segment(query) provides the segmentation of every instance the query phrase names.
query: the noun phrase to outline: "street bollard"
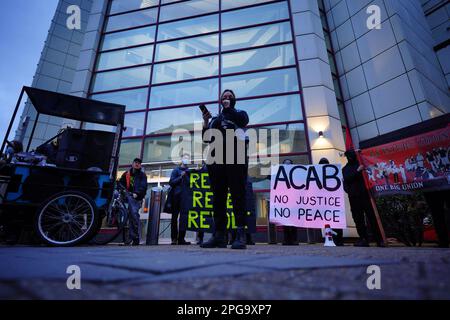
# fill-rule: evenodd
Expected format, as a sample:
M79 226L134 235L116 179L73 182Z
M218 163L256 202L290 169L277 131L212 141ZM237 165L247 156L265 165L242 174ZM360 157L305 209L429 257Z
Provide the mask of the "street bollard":
M275 224L270 223L270 201L268 200L266 200L267 204L267 224L268 240L268 244L277 244L277 228Z
M147 229L146 241L146 245L158 245L159 236L160 216L163 206L164 201L163 196L164 194L162 188L156 187L151 189L150 196L149 211Z

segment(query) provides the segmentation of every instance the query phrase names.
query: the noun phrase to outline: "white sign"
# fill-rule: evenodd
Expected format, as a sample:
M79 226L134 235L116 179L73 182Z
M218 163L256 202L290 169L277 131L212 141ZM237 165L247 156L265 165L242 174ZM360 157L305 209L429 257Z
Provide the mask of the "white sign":
M325 165L286 165L272 166L270 201L270 222L279 225L312 228L323 228L328 224L332 228L345 229L346 225L345 204L341 166L332 164Z

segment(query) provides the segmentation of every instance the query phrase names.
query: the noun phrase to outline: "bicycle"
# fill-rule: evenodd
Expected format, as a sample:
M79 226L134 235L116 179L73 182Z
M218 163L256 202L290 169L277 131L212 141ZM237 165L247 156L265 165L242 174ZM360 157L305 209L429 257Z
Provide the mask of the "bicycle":
M107 232L98 232L91 242L97 245L105 245L117 239L117 238L122 233L122 242L126 245L130 245L132 241L129 236L129 228L130 228L128 216L128 209L126 205L127 199L131 194L122 188L119 188L114 191L113 198L110 208L102 221L100 222L99 231L102 229ZM107 226L101 229L102 225L106 225Z

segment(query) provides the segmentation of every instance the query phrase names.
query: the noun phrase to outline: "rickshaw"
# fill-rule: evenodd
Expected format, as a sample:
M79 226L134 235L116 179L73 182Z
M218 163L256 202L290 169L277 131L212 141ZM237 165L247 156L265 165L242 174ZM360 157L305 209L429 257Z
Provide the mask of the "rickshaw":
M94 237L100 228L102 219L106 214L112 198L118 165L118 159L124 122L125 106L88 99L29 87L23 87L0 150L0 154L3 158L0 162L0 223L7 229L16 230L28 225L45 244L53 246L72 246L87 242ZM34 107L36 118L31 130L25 130L22 140L7 141L25 92L28 97L26 106ZM56 117L74 124L64 128L44 143L36 144L35 137L38 121L44 116ZM22 141L26 141L27 147L23 148Z

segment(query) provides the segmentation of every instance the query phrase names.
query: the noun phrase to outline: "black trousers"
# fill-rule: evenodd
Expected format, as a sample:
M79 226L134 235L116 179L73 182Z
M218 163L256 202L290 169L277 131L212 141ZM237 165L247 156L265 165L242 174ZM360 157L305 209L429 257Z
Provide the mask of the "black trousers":
M178 217L180 213L180 200L174 197L172 207L173 205L173 210L171 220L171 237L172 241L183 241L185 237L186 233L186 230L178 230Z
M228 188L232 196L233 211L237 227L245 227L246 223L246 186L248 165L244 164L213 164L207 166L209 175L211 188L214 194L213 201L215 230L225 232L227 228L227 202Z
M446 216L444 206L446 205L448 210L450 207L450 191L440 191L434 192L424 193L425 198L427 203L430 208L432 215L433 219L433 223L435 228L438 239L439 244L445 246L449 246L449 239L448 235L449 231L447 225Z
M381 242L382 240L381 234L379 230L374 211L373 210L370 199L368 195L361 195L356 197L350 196L349 199L351 208L352 216L356 226L359 237L368 241L369 241L368 232L368 228L366 222L366 216L369 223L371 230L376 242Z

